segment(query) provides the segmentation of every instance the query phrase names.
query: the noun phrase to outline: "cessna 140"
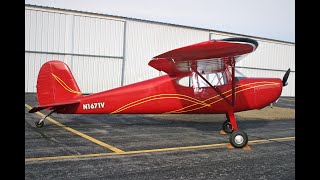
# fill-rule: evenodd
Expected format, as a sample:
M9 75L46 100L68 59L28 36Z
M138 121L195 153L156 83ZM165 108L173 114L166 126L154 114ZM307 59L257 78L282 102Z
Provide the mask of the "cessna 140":
M42 65L38 75L37 84L37 95L39 106L34 107L28 112L33 113L45 109L53 110L48 114L35 123L37 127L43 127L45 118L53 113L74 114L149 114L172 113L207 114L225 114L227 119L223 124L222 128L226 133L230 134L230 144L237 148L245 147L248 142L248 135L243 131L239 130L234 113L237 112L255 109L260 109L267 106L278 99L281 94L283 86L287 86L287 80L290 73L290 67L285 74L282 80L278 78L255 78L239 77L235 76L237 71L235 66L237 62L245 56L254 51L258 46L258 42L252 39L244 38L229 38L218 40L211 40L172 50L154 57L149 63L150 66L167 74L162 76L136 83L101 92L83 96L68 66L63 62L56 60L49 61ZM185 79L189 80L189 86L182 83Z

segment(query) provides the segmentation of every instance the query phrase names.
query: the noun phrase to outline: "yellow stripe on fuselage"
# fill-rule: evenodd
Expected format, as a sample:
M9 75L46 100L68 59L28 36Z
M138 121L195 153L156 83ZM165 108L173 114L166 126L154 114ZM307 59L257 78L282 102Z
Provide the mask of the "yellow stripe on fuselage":
M81 92L74 90L71 88L62 80L57 76L55 74L51 73L52 75L55 79L63 88L72 93L79 94L81 94Z
M111 113L112 114L120 112L132 107L137 106L137 105L145 103L150 101L162 99L175 98L184 100L195 103L196 104L207 106L211 106L208 104L204 103L204 102L189 96L181 94L157 94L159 95L155 95L151 96L141 99L138 100L125 105L120 108L119 108Z
M196 106L195 105L195 104L194 104L187 106L180 109L169 112L166 113L178 113L187 112L203 108L204 106L196 108L197 109L193 109L186 111L181 111L190 107ZM236 91L235 94L236 94L245 90L251 89L257 87L271 85L276 85L280 83L268 82L263 82L267 84L257 85L259 86L253 86L245 89L239 90L241 91ZM238 88L250 85L260 83L258 82L254 83L250 83L246 84L236 87L237 90ZM210 105L210 106L215 103L220 101L224 98L221 97L221 98L213 102L209 103ZM217 97L220 96L219 94L215 96L207 99L203 102L205 102ZM223 93L221 94L225 95L229 92L231 92L231 88L230 90L226 91ZM225 98L229 97L233 94L230 94L225 97ZM179 111L181 112L178 112Z
M173 98L180 99L194 103L188 106L181 108L180 109L168 112L166 113L178 113L187 112L199 109L206 107L209 107L213 104L222 100L223 99L222 97L219 99L213 102L208 104L207 102L215 98L221 96L218 94L216 95L203 101L197 99L186 95L180 94L159 94L157 95L149 96L132 102L125 105L110 113L111 114L113 114L118 113L135 106L149 102L155 100L166 99ZM237 90L238 88L247 86L255 84L259 84L264 83L264 84L256 86L253 86L236 92L236 93L253 88L263 86L272 85L276 85L280 83L278 83L266 81L262 81L258 82L255 82L241 85L236 87L235 89ZM181 111L183 110L192 107L198 105L202 106L200 107L185 111ZM233 90L231 89L221 93L225 95ZM227 96L226 97L232 96L231 95L231 94Z

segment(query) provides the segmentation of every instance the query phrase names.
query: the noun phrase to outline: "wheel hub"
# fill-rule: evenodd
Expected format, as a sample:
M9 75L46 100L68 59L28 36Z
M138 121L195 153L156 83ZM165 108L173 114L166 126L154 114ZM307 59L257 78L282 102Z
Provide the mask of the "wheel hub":
M233 128L230 122L229 124L228 122L227 127L228 129L233 130Z
M243 136L239 135L236 136L234 141L236 142L234 143L240 144L244 142L244 140Z

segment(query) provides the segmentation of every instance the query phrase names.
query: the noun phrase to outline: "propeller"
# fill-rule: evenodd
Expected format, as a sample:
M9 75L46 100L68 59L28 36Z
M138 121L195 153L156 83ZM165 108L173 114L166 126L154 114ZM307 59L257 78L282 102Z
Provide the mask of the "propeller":
M289 68L284 75L282 80L283 86L284 86L288 85L287 80L289 76L291 70L289 69L291 68Z

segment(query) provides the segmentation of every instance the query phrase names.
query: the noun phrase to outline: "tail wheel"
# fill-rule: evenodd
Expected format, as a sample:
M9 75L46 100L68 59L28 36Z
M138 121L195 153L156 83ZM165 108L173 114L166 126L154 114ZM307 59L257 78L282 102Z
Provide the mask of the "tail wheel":
M230 141L231 145L237 148L241 148L246 146L248 142L248 137L246 133L242 131L238 130L239 131L233 131L230 136Z
M39 122L35 122L36 127L40 128L43 127L44 123L44 121L40 122L39 120Z
M225 132L229 134L233 132L233 128L231 122L227 120L223 123L222 128Z

